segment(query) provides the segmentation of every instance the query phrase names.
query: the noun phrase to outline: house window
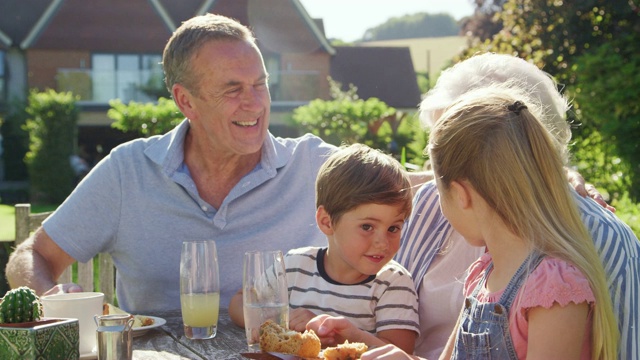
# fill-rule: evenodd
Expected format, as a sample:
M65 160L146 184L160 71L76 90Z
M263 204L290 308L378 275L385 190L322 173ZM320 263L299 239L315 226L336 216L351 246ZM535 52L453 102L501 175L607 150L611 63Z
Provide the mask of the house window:
M130 101L145 102L154 102L159 96L168 97L169 93L165 89L163 79L163 73L161 65L161 55L115 54L94 54L92 58L93 86L93 100L97 102L107 102L113 99L117 98L126 103Z
M281 74L280 65L280 59L278 56L270 55L266 55L264 60L266 69L269 76L269 88L272 99L274 101L280 100L279 90L280 72Z

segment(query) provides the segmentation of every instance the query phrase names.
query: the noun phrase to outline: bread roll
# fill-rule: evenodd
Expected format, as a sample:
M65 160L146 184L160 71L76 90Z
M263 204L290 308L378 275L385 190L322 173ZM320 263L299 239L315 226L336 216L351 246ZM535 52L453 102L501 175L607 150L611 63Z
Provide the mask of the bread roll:
M368 350L368 346L363 343L350 343L346 340L345 343L341 344L336 347L330 347L326 348L323 352L323 356L324 360L353 360L360 359L361 355Z
M286 329L271 320L268 320L260 326L260 347L263 352L278 352L288 354L292 354L304 358L317 358L321 350L321 343L318 337L313 330L307 330L303 333Z

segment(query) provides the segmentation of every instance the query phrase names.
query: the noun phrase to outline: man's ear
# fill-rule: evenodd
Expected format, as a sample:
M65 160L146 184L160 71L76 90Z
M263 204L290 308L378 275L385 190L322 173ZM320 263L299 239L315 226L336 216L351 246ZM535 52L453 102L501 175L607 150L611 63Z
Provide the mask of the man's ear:
M327 212L323 206L319 206L316 212L316 221L319 228L324 234L328 236L333 234L333 227L330 216Z
M174 84L172 88L172 94L174 101L182 113L185 117L193 120L196 115L196 112L192 100L193 96L189 90L180 84Z
M468 182L464 181L459 182L457 181L452 181L450 184L450 189L451 189L450 193L452 198L461 209L467 209L472 206L472 201L470 185Z

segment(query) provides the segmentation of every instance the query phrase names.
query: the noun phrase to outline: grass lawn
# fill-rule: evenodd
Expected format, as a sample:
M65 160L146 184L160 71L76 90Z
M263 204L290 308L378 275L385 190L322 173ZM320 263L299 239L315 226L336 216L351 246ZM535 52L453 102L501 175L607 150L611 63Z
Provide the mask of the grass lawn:
M0 204L0 246L4 243L6 252L10 251L9 250L8 242L11 242L11 246L13 246L13 242L15 235L15 213L13 205ZM58 205L32 205L31 211L37 213L47 211L53 211ZM97 288L93 291L97 291L99 284L99 275L98 262L97 259L94 263L94 286ZM77 264L74 264L72 274L74 281L77 281ZM4 274L2 273L0 277L0 281L4 281ZM2 289L4 284L0 284L0 290L7 291L8 289ZM2 263L1 266L3 271L6 264Z
M14 207L10 205L0 205L0 241L10 241L14 240L15 232Z
M15 215L14 206L10 205L0 204L0 241L13 241L15 236ZM31 211L35 213L54 210L58 205L32 205Z

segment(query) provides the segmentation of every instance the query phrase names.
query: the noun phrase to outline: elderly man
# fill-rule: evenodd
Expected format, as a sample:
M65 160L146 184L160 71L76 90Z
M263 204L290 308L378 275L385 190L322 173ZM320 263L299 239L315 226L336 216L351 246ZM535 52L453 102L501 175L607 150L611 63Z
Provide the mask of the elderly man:
M248 250L282 249L323 244L324 238L315 225L314 181L319 168L334 147L311 135L294 139L276 138L268 132L270 105L268 78L262 56L251 32L237 21L218 15L208 14L187 20L175 31L165 48L163 62L167 87L186 119L166 135L132 141L118 147L99 163L69 197L32 237L15 250L7 267L7 276L12 287L28 285L40 294L81 290L76 285L55 283L64 269L75 261L86 261L101 252L110 252L117 270L117 299L123 309L134 312L180 308L179 291L179 260L182 240L209 239L216 241L221 275L221 303L224 307L241 283L243 253Z

